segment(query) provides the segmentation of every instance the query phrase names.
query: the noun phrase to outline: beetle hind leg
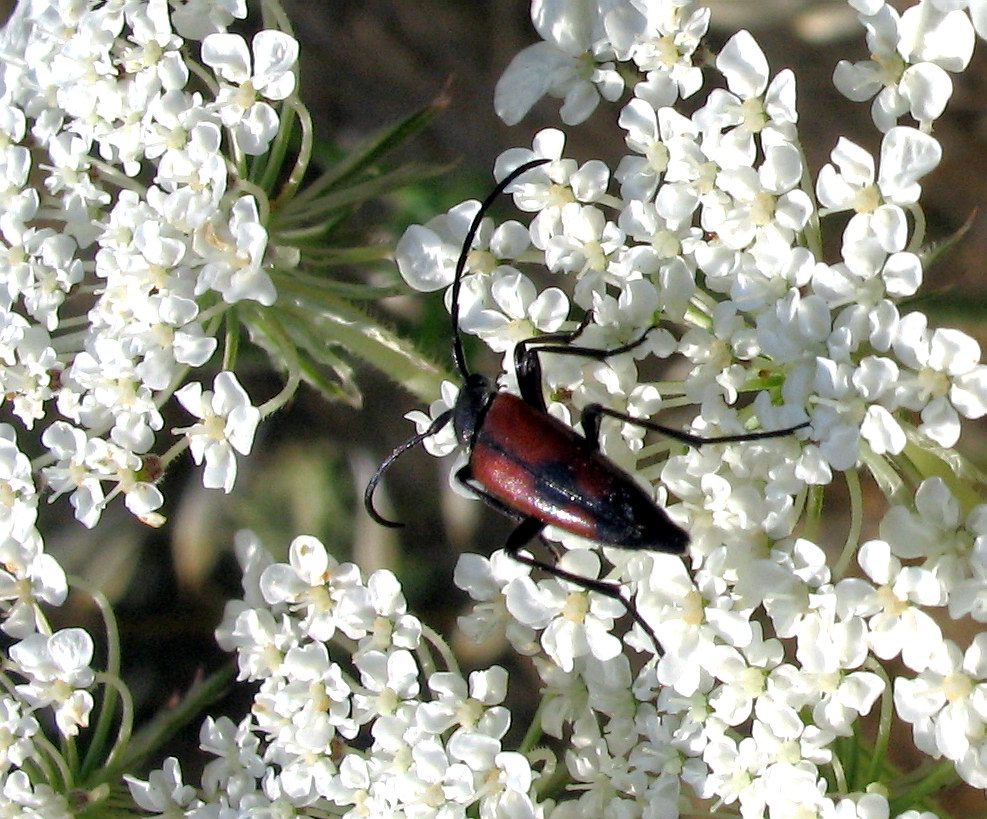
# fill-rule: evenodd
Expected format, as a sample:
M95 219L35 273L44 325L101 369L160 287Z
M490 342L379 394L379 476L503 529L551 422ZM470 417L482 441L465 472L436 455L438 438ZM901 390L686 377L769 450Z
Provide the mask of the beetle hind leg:
M621 585L598 579L584 577L565 570L556 565L521 553L521 548L538 536L549 550L558 557L557 549L541 536L546 524L536 518L526 516L508 537L503 549L512 559L589 591L595 592L620 602L638 625L643 629L650 638L658 655L662 654L661 645L653 629L642 616ZM470 468L467 464L456 472L456 479L494 509L517 520L519 515L473 480Z
M598 593L621 603L633 619L645 632L651 640L659 657L662 653L661 645L655 632L648 622L642 616L634 603L625 592L623 587L619 584L575 574L557 566L522 553L520 549L534 538L540 536L545 524L535 518L526 518L509 536L503 548L506 553L515 560L523 564L542 571L559 579L580 587L588 591Z
M601 421L604 416L635 425L664 435L675 440L698 448L706 444L746 442L781 437L810 426L810 422L804 422L794 426L781 429L708 437L669 427L594 403L584 407L581 413L581 424L585 438L593 450L599 450L599 436Z

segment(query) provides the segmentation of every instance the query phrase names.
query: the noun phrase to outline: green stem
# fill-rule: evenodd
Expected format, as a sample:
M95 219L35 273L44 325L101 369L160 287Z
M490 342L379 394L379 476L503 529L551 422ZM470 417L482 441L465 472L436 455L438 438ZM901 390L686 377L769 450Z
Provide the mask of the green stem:
M892 463L886 458L873 452L868 446L861 446L861 460L885 496L889 503L899 502L905 499L905 488L904 481L896 471Z
M808 196L812 204L809 220L803 232L807 246L817 260L823 260L823 254L822 231L820 219L820 213L815 193L815 188L808 161L799 143L798 147L803 169L800 185L801 190Z
M833 753L831 758L830 763L835 779L836 792L840 794L845 794L849 792L848 784L846 774L839 753Z
M107 656L105 667L105 676L119 681L121 659L120 654L120 638L116 618L110 603L104 594L80 577L71 577L71 585L89 595L99 611L104 623ZM81 769L81 778L84 782L97 765L101 766L105 750L105 742L116 716L117 699L119 692L116 685L107 685L104 690L98 718ZM132 705L130 715L132 720Z
M518 749L520 753L526 754L536 746L542 737L542 714L545 709L548 701L543 697L539 704L523 739Z
M73 781L72 773L66 760L56 747L43 732L39 732L31 739L37 752L31 759L43 772L46 782L52 786L56 791L67 791Z
M290 401L297 391L301 381L301 377L297 368L294 367L289 370L289 377L283 389L276 395L261 405L259 409L262 419L266 418L270 415L277 411Z
M116 739L108 756L105 764L101 764L97 771L102 775L107 769L112 769L114 761L126 752L132 733L134 721L134 707L132 697L129 690L119 677L102 673L97 675L97 681L104 685L108 696L110 692L114 692L119 696L121 705L121 717ZM87 755L86 764L89 765L94 743ZM112 784L113 779L105 779L101 775L98 780ZM92 768L84 769L87 776L85 782Z
M915 224L913 233L907 249L911 252L916 253L920 250L925 237L926 227L926 219L922 208L917 202L908 207L908 209L914 220Z
M831 574L834 580L841 579L845 574L857 550L863 521L864 504L858 470L854 467L845 472L845 478L850 498L850 524L844 548Z
M810 541L815 542L817 538L823 510L825 493L823 487L814 484L808 490L804 522L801 536Z
M175 707L161 713L133 737L126 754L116 759L112 771L105 772L107 782L120 773L137 769L144 759L159 751L163 744L184 726L200 716L205 708L216 700L228 688L234 677L234 665L232 661L194 685Z
M881 705L878 728L878 733L870 763L867 770L867 782L859 784L863 787L879 780L890 740L893 717L893 694L891 682L885 669L876 659L870 657L864 662L864 667L881 677L884 683L884 690L881 696Z
M238 357L240 341L240 321L238 311L231 310L226 313L224 327L222 369L226 371L233 371Z
M298 99L293 96L285 103L292 108L298 118L301 129L301 142L296 160L286 182L271 206L275 209L280 209L284 204L292 199L300 187L311 160L314 139L313 135L314 129L309 111Z
M439 653L447 670L454 673L461 675L461 671L457 661L453 653L447 644L438 633L423 623L421 623L422 634L428 641Z
M288 104L288 100L296 95L292 95L281 104L281 113L279 119L279 129L265 156L264 168L255 177L260 188L268 193L272 192L283 169L290 141L294 128L294 115L297 109Z
M916 805L924 798L948 786L959 782L960 778L955 769L954 763L947 760L938 766L925 779L903 794L890 800L891 815L896 816L900 813Z

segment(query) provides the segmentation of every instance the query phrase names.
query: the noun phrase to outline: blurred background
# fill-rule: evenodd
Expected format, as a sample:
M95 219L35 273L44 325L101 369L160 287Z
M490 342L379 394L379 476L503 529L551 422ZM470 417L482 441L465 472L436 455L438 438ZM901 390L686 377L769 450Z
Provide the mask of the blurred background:
M240 574L232 554L233 533L251 527L280 560L294 535L317 535L340 560L356 560L366 573L386 565L402 580L411 610L443 634L450 634L467 601L451 581L460 551L491 552L503 543L511 523L448 491L447 464L416 450L389 473L381 500L406 528L386 531L366 518L360 498L368 476L389 451L415 431L403 414L424 407L368 368L358 374L364 398L359 408L328 404L304 387L292 405L260 426L251 457L239 459L241 473L231 495L202 489L200 473L185 462L164 478L166 525L157 531L138 524L119 504L110 509L92 532L68 520L65 500L43 510L41 524L49 548L67 569L106 590L120 614L125 677L146 717L182 693L198 676L227 662L212 638L226 600L239 594ZM410 221L425 221L466 198L482 198L491 186L494 157L511 146L528 146L539 127L558 126L558 100L546 100L520 125L509 129L495 117L492 105L494 84L514 54L536 40L525 0L419 0L409 3L380 0L336 0L330 3L283 0L301 47L301 96L315 119L317 136L327 146L343 150L428 103L450 82L451 104L423 135L407 146L401 159L451 164L446 176L365 209L358 219L374 241L390 247ZM712 47L717 48L738 28L749 28L767 54L773 73L790 66L797 76L802 141L814 172L825 162L841 133L876 152L881 140L870 122L869 105L849 103L832 88L831 76L838 58L865 59L866 47L854 14L845 3L790 0L723 0L713 3ZM972 216L973 227L958 248L926 274L926 289L958 289L984 307L984 264L987 236L979 209L987 199L984 165L987 124L983 43L970 68L954 80L955 94L935 133L946 149L943 164L924 184L930 237L946 237ZM378 306L391 324L411 334L438 361L448 367L449 329L439 294L411 294ZM625 148L613 117L602 106L591 120L569 131L566 154L581 161L599 157L614 167ZM511 670L511 689L523 697L531 669L516 662L502 647L457 645L465 669L497 662ZM260 355L244 359L238 374L256 404L277 393L282 382ZM65 622L96 625L94 612L74 597L62 613ZM170 750L185 761L197 743L198 722ZM247 706L247 692L237 692L217 707L237 719ZM963 434L967 452L980 458L982 437L970 425ZM980 328L942 317L938 321L960 326L984 340ZM493 373L497 364L474 353L474 365ZM847 531L837 520L831 534L840 543ZM985 804L980 793L968 797L980 810Z

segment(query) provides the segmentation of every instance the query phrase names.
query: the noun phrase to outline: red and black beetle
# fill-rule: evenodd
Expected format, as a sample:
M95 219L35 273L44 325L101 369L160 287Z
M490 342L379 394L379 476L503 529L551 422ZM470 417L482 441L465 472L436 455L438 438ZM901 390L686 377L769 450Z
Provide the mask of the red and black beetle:
M748 441L784 436L809 424L784 429L707 438L666 427L593 403L581 409L582 435L548 413L542 389L539 353L566 354L601 360L631 350L644 342L647 332L635 341L607 351L570 344L587 324L590 316L573 332L548 334L519 342L513 351L520 397L498 390L495 381L467 369L459 324L459 295L467 258L482 219L494 200L524 173L549 161L541 158L521 165L504 178L482 203L467 232L455 271L451 304L454 363L464 382L454 407L440 414L424 432L417 434L393 450L368 482L364 499L367 511L376 522L392 528L403 525L380 516L373 504L374 491L384 473L399 456L452 422L456 436L468 455L468 463L455 474L457 479L492 507L521 522L504 543L504 550L518 561L569 582L620 601L659 647L657 636L618 584L582 577L520 552L521 548L550 525L606 546L684 554L690 536L677 525L635 479L605 456L599 449L600 420L607 416L657 432L693 446Z

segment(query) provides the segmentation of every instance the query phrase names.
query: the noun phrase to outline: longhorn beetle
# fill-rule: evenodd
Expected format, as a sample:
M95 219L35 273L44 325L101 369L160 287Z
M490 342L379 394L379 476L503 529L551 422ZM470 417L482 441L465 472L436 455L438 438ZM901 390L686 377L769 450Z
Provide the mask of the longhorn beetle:
M454 273L451 307L453 361L464 382L453 408L441 413L426 429L395 448L373 475L365 490L364 505L375 522L391 528L404 525L382 517L373 506L373 494L384 473L402 454L444 428L451 420L458 440L468 453L468 463L457 472L456 479L495 509L521 522L502 547L513 559L565 581L620 601L661 650L657 636L619 584L580 576L520 552L521 548L550 525L606 546L650 550L679 555L684 553L690 538L629 474L603 455L598 445L602 417L609 417L653 431L695 447L707 444L751 441L788 435L809 423L778 430L709 437L672 429L592 402L581 410L582 435L548 413L542 389L539 353L565 354L600 360L629 351L644 343L649 330L632 342L608 351L571 345L589 322L589 315L575 331L551 333L518 342L513 352L520 397L498 390L495 381L468 370L459 325L459 296L468 254L484 216L496 198L520 176L550 160L540 158L521 165L505 177L483 201L466 234Z

